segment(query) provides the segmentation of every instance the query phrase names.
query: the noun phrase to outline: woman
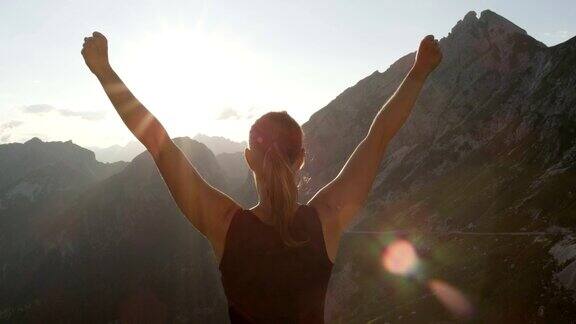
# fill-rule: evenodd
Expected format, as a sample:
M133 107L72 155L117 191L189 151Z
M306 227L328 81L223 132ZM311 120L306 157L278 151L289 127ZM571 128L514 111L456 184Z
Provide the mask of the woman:
M86 38L81 52L87 65L99 80L113 105L125 124L151 154L178 207L194 226L210 241L219 264L223 284L229 305L229 315L233 323L322 323L323 319L325 293L341 235L365 202L388 144L407 118L427 77L440 62L442 57L438 42L431 34L421 41L414 64L398 89L377 114L366 135L353 152L339 174L303 205L297 203L297 190L295 175L303 164L305 152L302 146L302 129L286 112L270 112L259 118L250 129L249 148L245 148L245 158L253 172L259 196L259 204L249 209L244 209L227 195L207 184L171 139L162 125L133 95L109 64L106 37L95 31L92 36Z

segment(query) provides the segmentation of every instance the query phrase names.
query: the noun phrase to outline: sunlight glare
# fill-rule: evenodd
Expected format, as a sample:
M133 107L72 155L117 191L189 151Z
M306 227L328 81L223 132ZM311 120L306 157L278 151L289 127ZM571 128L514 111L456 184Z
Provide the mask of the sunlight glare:
M130 67L126 75L131 77L130 84L143 102L153 110L160 120L178 133L196 131L208 133L216 127L220 113L225 109L231 108L245 115L254 105L262 78L262 60L234 35L218 32L207 32L200 25L193 29L171 27L147 36L140 40L130 42L125 49L122 66ZM235 137L230 134L221 134L224 136Z
M386 247L382 254L382 263L385 269L393 274L402 275L410 275L415 273L418 263L418 257L412 244L408 240L400 239L392 242Z
M463 294L459 290L445 282L436 279L434 280L430 280L429 284L429 288L440 301L452 314L458 318L462 319L466 319L472 316L473 311L473 307Z

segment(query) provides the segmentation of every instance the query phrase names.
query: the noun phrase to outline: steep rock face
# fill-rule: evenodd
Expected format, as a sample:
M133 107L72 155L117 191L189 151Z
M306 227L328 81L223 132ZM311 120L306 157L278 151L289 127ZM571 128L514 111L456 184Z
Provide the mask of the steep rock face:
M43 142L36 137L24 143L16 143L0 145L0 210L5 217L0 217L0 224L5 224L4 228L14 224L9 216L17 214L19 219L25 219L31 215L42 214L44 209L56 206L62 206L68 203L80 192L94 184L124 169L125 163L101 163L95 160L94 153L70 142Z
M70 142L43 142L36 137L25 143L19 143L0 145L0 256L0 279L9 281L15 269L27 264L29 260L27 256L32 255L34 250L42 246L42 240L46 238L45 225L59 211L67 207L82 192L99 182L121 171L125 167L123 163L106 164L96 161L93 153Z
M446 131L459 125L463 118L474 119L483 111L494 112L507 104L503 101L518 102L520 94L512 93L516 98L507 98L508 92L520 86L530 86L532 77L539 77L535 67L542 66L547 58L547 48L507 20L489 11L485 11L478 19L475 13L470 13L454 27L451 33L440 41L444 56L443 62L428 81L408 122L394 139L388 150L388 156L403 155L414 145L425 147ZM303 174L308 181L302 190L304 196L309 197L320 187L335 176L349 155L366 133L375 115L403 79L414 60L414 52L396 61L385 73L375 72L345 91L324 108L315 113L304 126L308 156Z
M11 314L10 320L33 320L43 322L107 322L117 320L138 322L152 318L169 322L226 322L226 305L211 247L205 238L195 230L178 209L149 154L143 153L137 157L121 172L86 190L62 211L44 223L42 240L23 258L21 251L14 250L14 257L4 264L2 276L10 282L0 290L3 303L1 309ZM186 138L174 140L196 167L200 174L212 185L221 190L228 190L225 179L212 152L205 145Z
M95 160L94 153L70 142L43 142L36 137L24 143L16 143L0 145L0 210L5 215L19 214L19 219L31 214L42 213L42 209L57 205L63 206L76 196L80 192L94 184L108 177L121 171L126 163L101 163ZM0 223L13 223L6 217L0 217Z
M522 29L491 11L483 11L479 18L474 12L466 15L440 43L445 59L427 82L409 120L389 146L366 207L362 211L357 226L344 237L329 297L328 317L334 322L363 322L370 320L442 321L452 318L422 283L382 275L380 253L395 236L400 231L423 251L422 262L427 269L424 278L440 277L462 290L475 305L477 319L485 322L518 321L565 321L573 316L574 305L566 286L558 286L557 272L566 278L565 267L570 267L570 262L556 263L549 251L576 228L573 209L576 204L575 190L576 110L576 38L550 49L531 37ZM413 62L414 53L397 60L385 73L375 72L344 92L317 113L304 125L308 158L305 165L302 196L307 199L338 173L348 156L366 133L377 111L398 86ZM413 290L410 294L400 296L398 289ZM366 234L366 231L382 231L383 234Z

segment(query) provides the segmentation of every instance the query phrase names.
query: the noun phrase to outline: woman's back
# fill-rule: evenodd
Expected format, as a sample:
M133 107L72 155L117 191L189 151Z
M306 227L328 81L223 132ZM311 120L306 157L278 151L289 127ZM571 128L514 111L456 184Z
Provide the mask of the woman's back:
M326 290L332 268L332 264L326 252L321 224L315 209L308 205L299 205L292 225L294 237L298 241L309 240L306 244L296 247L287 247L274 227L263 222L250 210L239 209L231 220L226 239L225 247L220 264L223 285L228 299L231 323L322 323Z

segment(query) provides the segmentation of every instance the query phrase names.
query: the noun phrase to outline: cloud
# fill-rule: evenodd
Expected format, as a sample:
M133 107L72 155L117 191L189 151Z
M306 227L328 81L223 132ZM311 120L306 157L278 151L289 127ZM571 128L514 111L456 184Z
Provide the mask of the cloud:
M22 106L22 111L26 113L43 113L53 111L57 109L55 107L45 104L37 104L35 105L31 105L23 107Z
M574 36L574 33L567 30L555 30L557 31L548 32L544 32L540 34L544 37L543 38L550 40L549 41L554 43L566 41L567 40Z
M217 118L219 120L229 120L250 119L256 117L258 113L259 113L261 109L255 107L251 107L245 112L241 112L235 109L230 108L226 108L222 110L220 114Z
M15 120L13 120L2 124L0 124L0 142L6 142L10 139L11 135L8 131L19 126L23 124L23 122Z
M243 118L243 116L236 110L231 108L227 108L223 110L217 118L219 120L233 119L237 120Z
M23 122L21 121L14 120L10 121L0 125L0 132L17 127L23 124Z
M570 34L567 30L555 30L557 31L550 32L546 32L543 34L550 37L561 38L567 38L571 35Z
M245 118L250 119L256 117L259 112L260 114L260 109L255 107L252 107L248 109L248 113L245 116Z
M70 117L79 117L83 119L93 121L103 119L105 115L105 113L100 111L76 111L65 109L60 109L56 110L63 116Z
M44 104L36 104L22 107L22 110L24 113L41 114L52 112L55 112L62 116L67 117L78 117L86 120L93 121L99 120L105 118L105 113L100 111L78 111L67 109L62 109L56 108L50 105Z

